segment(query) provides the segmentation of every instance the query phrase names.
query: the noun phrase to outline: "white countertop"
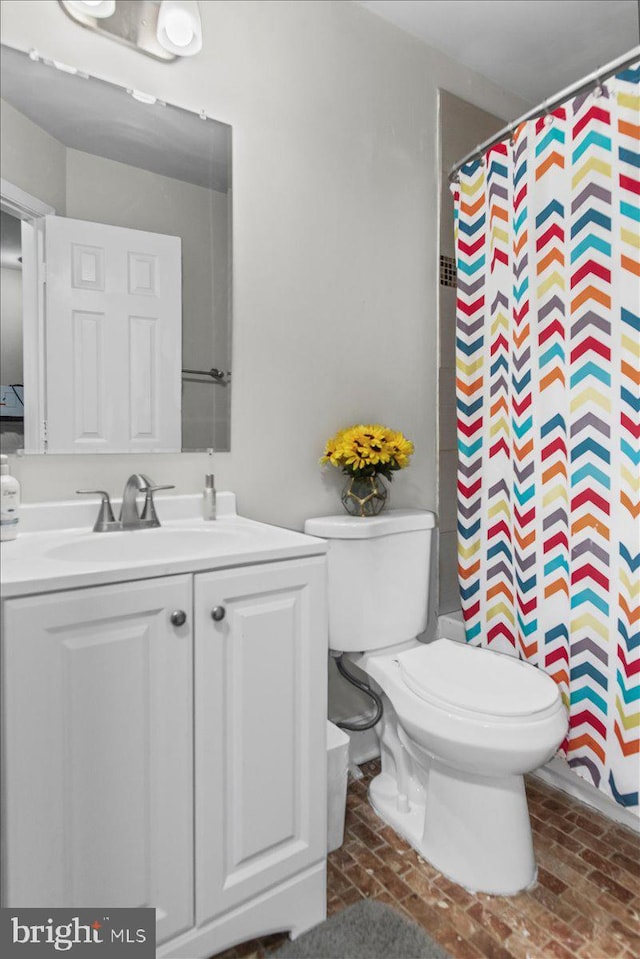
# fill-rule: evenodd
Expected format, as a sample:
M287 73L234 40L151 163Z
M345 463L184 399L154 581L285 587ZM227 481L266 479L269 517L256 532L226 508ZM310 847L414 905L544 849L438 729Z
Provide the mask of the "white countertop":
M325 554L325 540L240 517L236 514L234 493L218 493L218 519L207 523L200 516L201 500L200 495L156 497L156 509L162 525L159 529L121 532L93 533L92 528L100 501L27 504L21 510L21 531L15 541L3 542L0 551L2 599L40 593L231 567Z

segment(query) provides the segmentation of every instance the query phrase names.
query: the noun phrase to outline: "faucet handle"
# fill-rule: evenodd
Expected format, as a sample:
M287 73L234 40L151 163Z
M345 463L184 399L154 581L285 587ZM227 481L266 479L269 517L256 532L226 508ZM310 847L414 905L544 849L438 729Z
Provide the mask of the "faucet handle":
M156 512L153 497L153 493L160 490L175 489L175 484L156 485L146 477L147 485L145 489L145 500L140 520L149 522L151 525L158 526L160 525Z
M78 495L101 495L101 502L98 515L93 528L93 532L101 532L118 528L113 512L108 491L103 490L99 490L75 490Z

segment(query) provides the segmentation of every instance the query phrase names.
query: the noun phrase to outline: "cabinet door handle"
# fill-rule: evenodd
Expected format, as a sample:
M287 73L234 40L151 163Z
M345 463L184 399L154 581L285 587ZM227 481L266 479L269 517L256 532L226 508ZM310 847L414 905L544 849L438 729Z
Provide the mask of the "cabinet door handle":
M183 626L186 622L187 618L187 614L182 610L174 610L170 615L170 622L175 626Z
M212 619L216 622L220 622L225 618L226 612L225 607L221 606L217 606L212 610L211 615Z

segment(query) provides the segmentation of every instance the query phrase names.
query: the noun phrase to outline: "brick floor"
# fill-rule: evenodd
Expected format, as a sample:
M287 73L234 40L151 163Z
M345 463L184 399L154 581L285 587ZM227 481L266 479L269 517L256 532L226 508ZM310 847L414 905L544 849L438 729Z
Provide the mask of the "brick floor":
M366 896L391 904L420 924L456 959L637 959L640 955L640 838L633 832L606 819L598 813L532 777L527 777L527 790L538 868L538 881L531 889L511 897L470 894L435 870L375 815L366 798L368 782L379 770L378 761L363 765L364 779L349 784L344 845L328 858L327 914L331 915ZM287 938L281 934L251 941L223 953L219 959L264 959Z

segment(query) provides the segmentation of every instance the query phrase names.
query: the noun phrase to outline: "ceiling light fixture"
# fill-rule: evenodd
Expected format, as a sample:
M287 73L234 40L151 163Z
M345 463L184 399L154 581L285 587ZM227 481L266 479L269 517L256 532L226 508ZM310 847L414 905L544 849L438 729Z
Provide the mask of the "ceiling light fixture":
M176 56L191 56L196 54L202 49L202 29L198 4L193 0L164 0L160 5L157 27L157 40L163 48Z
M58 0L59 5L70 18L78 24L104 38L118 42L163 62L175 61L180 56L188 56L198 52L202 45L202 33L197 3L178 3L170 5L181 9L172 13L169 18L169 31L172 41L165 30L160 35L158 23L162 7L167 6L159 0Z
M110 17L114 14L116 5L115 0L69 0L69 6L79 13L91 16L97 19L105 19Z

